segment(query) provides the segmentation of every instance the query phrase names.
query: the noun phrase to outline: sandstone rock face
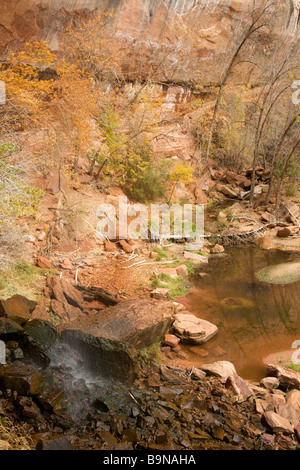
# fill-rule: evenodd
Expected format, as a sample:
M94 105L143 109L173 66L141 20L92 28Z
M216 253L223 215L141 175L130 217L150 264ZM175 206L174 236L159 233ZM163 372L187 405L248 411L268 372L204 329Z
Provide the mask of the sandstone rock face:
M180 337L182 341L194 344L204 344L215 335L218 331L218 327L205 320L200 319L193 315L186 313L180 313L175 315L175 320L172 327L176 335Z
M156 341L162 341L169 328L173 318L174 310L173 303L162 300L135 299L122 302L112 307L107 308L96 314L83 317L76 321L65 324L60 328L64 329L79 329L88 334L96 338L102 338L129 343L139 348L149 346Z
M183 15L188 18L192 25L196 19L200 37L203 30L203 38L199 42L199 57L202 61L209 60L211 56L222 53L231 39L231 33L235 21L248 14L253 2L242 0L147 0L115 0L107 2L99 0L6 0L1 2L0 35L0 53L7 46L16 46L27 41L42 40L47 40L52 48L56 49L60 48L60 33L70 19L94 11L99 8L116 12L115 27L127 37L137 40L158 42L162 41L162 31L171 41L174 36L174 17ZM298 34L297 22L300 11L294 8L291 12L288 1L285 5L280 4L280 13L277 27L278 33ZM181 79L186 78L183 70L181 70Z

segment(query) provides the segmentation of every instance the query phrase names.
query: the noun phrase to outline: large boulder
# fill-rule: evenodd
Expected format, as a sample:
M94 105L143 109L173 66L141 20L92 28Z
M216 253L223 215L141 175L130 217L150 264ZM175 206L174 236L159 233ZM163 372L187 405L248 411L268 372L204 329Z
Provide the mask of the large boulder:
M200 319L195 316L188 313L179 313L175 315L175 320L172 327L176 335L179 336L182 341L194 344L204 344L215 335L218 331L217 326L205 320Z
M135 299L122 302L112 307L107 308L95 314L86 316L74 321L61 325L60 329L63 330L67 329L80 330L96 338L102 338L129 343L138 348L147 347L157 341L162 341L170 326L173 318L174 310L174 305L170 302L162 300Z

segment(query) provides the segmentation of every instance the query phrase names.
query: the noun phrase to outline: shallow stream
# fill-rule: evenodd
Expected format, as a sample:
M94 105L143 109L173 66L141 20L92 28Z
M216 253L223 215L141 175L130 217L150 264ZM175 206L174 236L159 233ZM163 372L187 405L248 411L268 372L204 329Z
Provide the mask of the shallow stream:
M256 273L267 266L294 260L299 254L274 251L265 251L253 246L231 248L226 250L227 256L218 255L209 259L209 266L206 270L207 275L203 278L196 274L194 281L195 288L186 299L188 309L194 314L217 325L219 329L218 334L203 346L184 346L184 350L187 360L193 362L195 366L218 360L227 360L234 363L239 374L244 378L255 380L260 380L265 374L265 364L275 352L279 358L282 351L282 361L289 361L293 352L292 343L300 339L300 281L285 285L269 284L257 280Z

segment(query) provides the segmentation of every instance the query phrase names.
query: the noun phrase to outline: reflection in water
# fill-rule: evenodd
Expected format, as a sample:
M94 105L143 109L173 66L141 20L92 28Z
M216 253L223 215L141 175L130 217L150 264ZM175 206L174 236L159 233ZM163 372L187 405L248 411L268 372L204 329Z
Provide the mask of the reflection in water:
M219 333L211 340L203 346L190 347L186 345L184 349L190 361L197 365L218 360L228 360L234 363L239 374L246 378L257 380L265 375L265 367L262 359L271 353L291 348L292 342L300 338L300 282L284 285L269 284L258 281L255 274L261 269L267 266L293 260L296 256L288 253L263 251L255 247L229 248L227 257L213 258L209 261L208 276L200 280L197 276L195 282L197 289L187 297L187 308L196 315L218 325Z

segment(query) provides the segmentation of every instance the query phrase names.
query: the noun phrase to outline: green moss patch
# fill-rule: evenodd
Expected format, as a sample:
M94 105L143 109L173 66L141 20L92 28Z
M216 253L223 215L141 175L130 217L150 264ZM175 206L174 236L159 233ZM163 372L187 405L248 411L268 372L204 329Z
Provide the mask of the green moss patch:
M257 273L257 278L262 281L274 284L286 284L294 282L300 279L300 258L294 261L271 266L263 269Z

